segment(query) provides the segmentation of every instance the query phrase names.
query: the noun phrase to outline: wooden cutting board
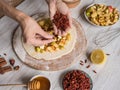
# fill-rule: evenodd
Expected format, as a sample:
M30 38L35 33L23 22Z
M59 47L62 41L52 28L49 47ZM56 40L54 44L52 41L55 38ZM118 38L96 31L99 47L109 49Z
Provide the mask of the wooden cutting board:
M15 7L17 6L25 0L6 0L6 2L7 2L11 5ZM4 16L4 15L0 10L0 18Z
M55 59L53 60L49 60L39 59L39 60L34 58L29 55L28 54L25 50L23 46L22 39L22 31L20 27L18 27L15 31L13 35L12 43L14 51L21 61L25 64L31 67L39 70L50 71L54 71L64 69L68 67L73 64L76 60L80 60L77 58L79 57L83 54L86 49L86 38L82 27L81 24L74 19L73 20L73 25L75 26L77 34L77 38L75 46L73 50L69 54L65 55L60 58Z

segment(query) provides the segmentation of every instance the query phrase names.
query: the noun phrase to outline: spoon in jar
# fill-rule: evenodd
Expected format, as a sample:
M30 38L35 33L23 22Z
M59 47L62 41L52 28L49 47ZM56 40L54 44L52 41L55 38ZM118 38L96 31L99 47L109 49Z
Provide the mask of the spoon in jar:
M35 80L28 82L28 84L0 84L0 86L26 86L31 90L40 90L40 81L36 80Z

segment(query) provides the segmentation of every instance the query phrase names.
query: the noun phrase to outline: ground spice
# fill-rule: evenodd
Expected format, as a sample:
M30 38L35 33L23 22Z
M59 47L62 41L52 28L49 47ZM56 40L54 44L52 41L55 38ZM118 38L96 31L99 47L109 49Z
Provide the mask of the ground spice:
M67 16L60 13L61 12L56 11L56 14L54 15L54 19L52 20L55 25L56 25L57 29L65 31L69 26L69 20Z

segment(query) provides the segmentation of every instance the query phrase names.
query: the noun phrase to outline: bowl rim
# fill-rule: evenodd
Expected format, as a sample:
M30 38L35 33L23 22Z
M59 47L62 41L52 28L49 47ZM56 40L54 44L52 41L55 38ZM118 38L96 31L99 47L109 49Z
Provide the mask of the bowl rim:
M76 69L72 69L74 70L71 70L65 73L65 74L62 80L62 84L63 90L64 90L63 84L65 76L69 73L73 71L79 71L83 73L83 75L84 73L86 77L89 78L90 82L90 90L92 90L93 86L93 81L89 74L86 72L82 70Z
M80 0L68 1L64 0L62 1L68 4L71 4L76 3L82 1Z
M98 25L89 20L88 16L86 14L86 10L92 6L96 4L102 4L107 6L111 6L113 5L108 5L104 3L93 3L89 5L85 8L84 13L84 15L87 21L91 24L98 27L108 27L114 25L118 22L120 18L120 13L119 16L118 21L115 23L111 25L103 26ZM118 9L115 7L114 7L114 8Z
M51 83L49 79L45 76L43 75L38 75L40 74L36 75L33 75L35 76L31 77L29 81L31 81L38 77L43 77L49 81L50 85L49 90L51 89ZM31 90L29 88L26 90Z

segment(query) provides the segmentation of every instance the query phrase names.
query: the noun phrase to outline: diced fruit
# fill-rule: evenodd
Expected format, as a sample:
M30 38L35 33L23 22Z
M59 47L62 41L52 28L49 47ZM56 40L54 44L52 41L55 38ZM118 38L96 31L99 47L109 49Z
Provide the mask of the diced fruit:
M112 6L108 6L109 11L112 12L113 11L113 7Z
M70 34L67 34L66 39L66 40L70 40L71 38Z
M90 13L90 12L86 12L86 14L89 18L91 14Z
M93 18L97 16L97 13L95 12L91 14L92 19Z
M56 46L54 47L58 48L58 44L55 43L53 46Z
M59 49L64 49L64 47L60 45L59 44Z
M95 64L104 64L106 61L106 55L103 50L99 49L95 49L97 50L93 50L90 56L91 61Z
M91 7L87 9L87 13L88 13L92 12L92 8Z
M44 26L45 22L46 21L42 20L38 22L40 26Z
M60 46L64 46L64 43L60 42L59 44Z
M43 53L44 51L44 49L40 49L40 53Z
M45 48L47 49L46 50L50 52L52 52L53 51L51 47L49 46Z
M119 17L119 11L115 8L111 7L113 6L108 6L101 4L95 4L93 5L86 10L86 15L88 20L89 19L93 24L101 26L107 26L115 24L119 19L120 18L116 18L116 20L114 20L114 16L118 15L116 16Z
M52 50L55 51L56 49L56 47L55 46L51 46Z
M40 52L41 48L40 50L40 47L35 47L35 51L38 52Z
M69 33L65 36L59 36L55 35L54 40L54 41L46 45L40 46L35 47L35 51L39 53L48 52L53 52L58 50L63 49L67 41L68 42L70 39L71 38ZM49 34L54 35L54 33L52 25L50 18L46 19L43 20L37 22L39 23L39 24L42 28L44 30L49 33Z

